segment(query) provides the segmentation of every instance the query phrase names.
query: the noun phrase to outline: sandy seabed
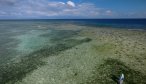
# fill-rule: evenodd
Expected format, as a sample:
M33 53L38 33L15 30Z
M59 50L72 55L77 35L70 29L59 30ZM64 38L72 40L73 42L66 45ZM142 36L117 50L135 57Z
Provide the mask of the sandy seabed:
M34 30L22 35L13 37L16 39L21 40L20 44L14 49L18 51L17 52L28 56L21 56L23 57L17 56L14 60L15 62L6 66L6 68L3 68L4 72L0 75L0 82L6 84L116 84L119 76L123 73L125 76L124 84L146 84L146 54L146 31L132 30L125 29L119 28L102 28L76 25L72 24L64 25L63 24L59 26L57 25L52 26L53 30L47 30L47 28L39 26L38 30ZM49 34L48 32L54 32ZM35 52L34 49L38 49ZM38 36L42 36L41 38Z

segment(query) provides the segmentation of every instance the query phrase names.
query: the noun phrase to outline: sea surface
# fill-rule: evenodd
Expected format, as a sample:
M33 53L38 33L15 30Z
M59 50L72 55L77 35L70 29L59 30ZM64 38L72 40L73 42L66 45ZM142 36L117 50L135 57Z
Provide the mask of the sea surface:
M61 23L59 22L64 23L69 23L81 25L92 26L103 27L107 27L122 28L130 28L145 29L146 27L146 19L33 19L35 20L31 19L29 20L0 20L0 22L7 22L5 23L10 22L21 22L19 23L23 22L25 23L30 22L32 23L41 22L56 23L56 22L59 23L57 22Z
M60 37L64 38L68 37L71 31L71 33L72 34L77 33L77 31L74 31L70 30L70 31L64 30L59 31L54 29L56 27L58 28L61 24L61 26L60 30L63 26L65 28L69 26L65 26L69 24L80 26L94 27L101 28L115 28L132 30L136 30L145 31L146 29L146 19L68 19L62 20L64 19L58 20L45 20L42 19L38 20L0 20L0 62L1 64L6 63L13 58L18 55L18 57L24 53L34 52L33 51L33 50L39 48L45 44L43 43L50 41L50 38L55 38L53 37L60 38ZM51 34L46 37L47 36L37 37L42 35L40 34ZM48 44L46 45L51 45L49 44ZM61 35L63 36L60 36Z
M84 42L87 42L91 40L89 39L84 37L78 36L78 33L83 30L87 26L90 30L90 27L99 28L115 28L131 30L141 31L145 31L146 29L146 19L77 19L57 20L43 20L39 19L41 20L0 20L0 67L2 67L2 70L6 70L10 69L15 70L11 67L11 64L15 64L15 66L19 71L20 67L21 66L17 64L21 63L24 64L22 68L26 69L26 66L30 71L33 70L33 69L29 67L34 67L34 69L39 65L41 65L44 63L39 63L35 61L36 60L40 61L39 60L43 57L37 56L42 54L45 56L42 58L46 57L44 54L50 55L59 53L60 51L69 49ZM4 78L3 80L1 74L0 75L0 83L2 84L8 82L6 81L16 80L11 77L7 77L7 75L11 75L11 71L7 74L5 80ZM42 51L45 51L46 49L50 49L47 53ZM25 61L29 61L28 60L33 62L26 63ZM33 58L38 58L33 61L32 60ZM29 66L27 65L31 64L34 66ZM15 77L18 74L14 74ZM24 72L24 74L26 73L28 72ZM21 61L24 60L24 62Z
M68 20L53 20L56 21L67 22L71 23L75 23L81 25L91 26L102 27L107 27L120 28L124 28L139 29L146 29L146 19L76 19L78 20L72 19L74 20L70 19Z

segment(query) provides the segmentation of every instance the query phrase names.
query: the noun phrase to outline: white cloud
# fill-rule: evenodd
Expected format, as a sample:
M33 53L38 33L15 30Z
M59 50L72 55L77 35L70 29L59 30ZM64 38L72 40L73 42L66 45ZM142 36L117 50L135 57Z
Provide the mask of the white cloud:
M107 10L107 11L105 12L109 14L113 12L111 10Z
M8 15L15 16L20 16L20 15L22 16L29 17L33 16L38 17L61 17L65 16L66 17L70 16L77 17L84 17L88 18L92 17L96 17L104 15L109 16L112 12L112 11L101 8L99 8L93 3L79 3L81 4L77 3L75 5L75 3L71 1L63 2L56 1L40 0L26 0L24 1L20 1L18 4L18 2L12 7L2 8L1 6L0 11L0 12L2 11ZM0 13L0 15L5 15L1 13Z
M69 2L68 0L67 5L71 7L75 7L76 6L74 2L70 1Z
M114 13L110 10L106 10L105 14L106 12L106 15L112 15Z
M66 4L63 2L50 2L49 1L48 6L52 7L56 7L63 6Z

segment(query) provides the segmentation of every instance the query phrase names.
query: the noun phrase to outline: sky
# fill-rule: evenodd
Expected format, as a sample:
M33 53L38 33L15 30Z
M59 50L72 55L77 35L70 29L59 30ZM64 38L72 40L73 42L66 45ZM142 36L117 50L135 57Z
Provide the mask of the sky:
M85 19L90 19L107 18L146 18L146 0L0 0L0 19Z

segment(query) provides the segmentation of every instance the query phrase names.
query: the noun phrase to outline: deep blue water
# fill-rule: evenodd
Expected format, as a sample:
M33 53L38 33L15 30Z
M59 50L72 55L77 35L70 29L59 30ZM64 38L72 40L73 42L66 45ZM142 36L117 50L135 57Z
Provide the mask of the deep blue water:
M30 20L0 20L0 22L3 21L10 21L8 22L14 21L14 22L16 21L20 22L24 22L28 23L26 22L30 23L29 22L33 23L38 22L42 22L55 23L53 22L58 23L62 23L71 24L75 24L87 26L103 27L108 27L117 28L121 28L136 29L142 29L146 30L146 19L32 19Z
M80 19L76 20L61 20L68 23L73 22L71 23L75 23L81 25L90 26L101 27L105 27L120 28L124 28L128 29L126 28L131 29L142 29L146 30L146 19Z
M96 20L89 20L89 22L87 21L90 25L91 24L98 26L103 26L114 27L127 28L146 28L146 19L100 19Z

